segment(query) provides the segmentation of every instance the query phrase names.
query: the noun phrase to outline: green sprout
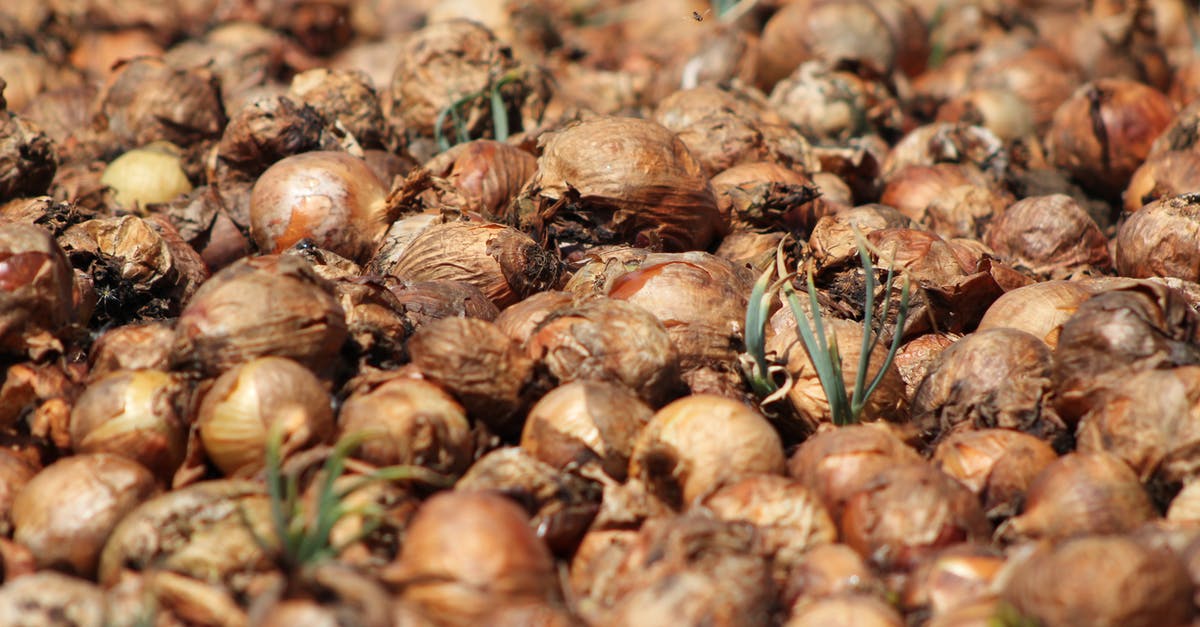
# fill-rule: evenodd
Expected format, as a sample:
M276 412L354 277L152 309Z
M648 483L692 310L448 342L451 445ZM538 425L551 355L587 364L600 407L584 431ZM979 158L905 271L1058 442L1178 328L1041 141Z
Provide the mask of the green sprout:
M462 109L484 97L488 98L493 123L494 139L502 142L507 140L510 134L508 119L509 114L501 93L503 87L518 80L521 75L516 71L510 71L490 86L480 91L470 93L456 100L440 111L435 121L435 138L439 151L448 150L451 146L471 141L470 133L463 116ZM444 130L448 118L455 130L453 145Z
M772 300L777 293L782 293L796 320L798 336L812 362L829 403L834 424L845 425L859 422L868 400L881 383L899 348L902 329L908 312L909 300L909 285L906 279L903 284L890 346L883 364L868 384L867 377L870 366L871 354L883 336L883 325L888 316L895 276L894 258L889 266L883 292L885 298L878 327L874 323L876 282L875 269L870 259L869 246L861 234L856 231L857 248L865 275L865 289L862 344L853 387L848 391L843 377L842 360L835 334L827 332L818 302L816 289L811 268L806 272L806 286L810 313L806 313L792 281L798 273L785 273L781 244L775 266L765 271L754 285L750 297L746 318L746 354L742 360L743 371L754 393L767 402L786 394L788 383L781 387L776 380L783 367L770 364L765 351L765 332ZM772 281L777 274L781 278Z
M298 567L313 564L336 556L346 545L336 546L332 543L331 534L336 523L347 515L355 514L364 516L364 528L345 544L351 544L374 532L382 522L384 513L378 504L355 507L346 506L345 500L350 494L372 483L415 480L438 486L446 486L449 482L446 477L419 466L392 466L373 470L340 487L335 485L345 472L347 459L368 436L364 432L345 436L336 442L327 456L319 476L314 513L310 513L300 499L300 471L285 472L282 456L283 440L282 430L277 423L269 432L266 447L265 472L272 530L278 540L281 561L285 566ZM247 524L259 545L265 549L272 544L257 534L247 520Z

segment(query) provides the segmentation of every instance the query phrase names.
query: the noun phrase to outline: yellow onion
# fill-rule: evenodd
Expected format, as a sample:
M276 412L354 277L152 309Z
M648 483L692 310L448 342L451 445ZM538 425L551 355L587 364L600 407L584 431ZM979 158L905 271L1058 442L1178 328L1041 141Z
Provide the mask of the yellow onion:
M559 245L629 243L671 251L704 249L725 230L707 176L683 142L670 130L652 121L618 117L595 117L573 123L556 132L545 134L538 140L542 151L536 174L518 200L518 224L545 230Z
M251 235L259 249L269 253L278 253L303 239L312 239L318 246L355 260L364 260L373 252L389 223L386 205L387 190L363 160L344 152L314 151L293 155L276 162L259 177L251 193L249 209Z
M689 396L669 404L658 411L639 435L631 457L629 475L645 482L652 492L676 508L685 508L729 482L751 473L782 474L784 469L783 447L779 436L763 416L740 402L713 395L699 394Z
M1012 141L1029 135L1034 132L1034 122L1031 108L1018 94L1003 88L976 88L954 98L940 106L937 113L937 121L966 123L980 126L991 131L1001 140Z
M507 335L515 341L523 345L538 325L555 310L570 305L573 301L571 294L565 291L551 290L545 290L534 294L508 307L494 318L496 325Z
M1165 276L1195 281L1200 280L1200 265L1194 257L1194 252L1200 239L1200 230L1195 209L1200 199L1200 194L1186 193L1182 195L1164 198L1146 205L1134 213L1120 228L1117 233L1115 258L1117 271L1123 276L1138 277Z
M270 429L278 428L282 434L281 459L310 446L327 441L333 433L333 415L328 394L320 381L312 372L293 361L278 357L261 357L232 368L218 378L202 399L197 413L196 422L201 442L208 457L226 476L250 476L263 468Z
M860 594L850 594L823 598L807 602L801 601L794 606L787 621L783 623L784 627L815 627L827 625L852 625L864 627L900 627L905 624L898 611L878 596Z
M1030 333L1014 329L999 328L973 332L943 350L935 360L913 397L911 418L930 439L939 439L959 430L997 427L1020 430L1059 445L1070 439L1066 427L1056 414L1047 398L1053 388L1051 377L1052 355L1046 344Z
M105 169L100 182L112 188L116 202L127 208L143 207L152 203L164 203L191 191L192 186L182 167L175 147L158 145L152 144L126 152L112 161Z
M1027 331L1042 340L1052 349L1057 346L1062 326L1074 313L1078 307L1100 289L1099 284L1092 282L1053 280L1036 283L1009 291L999 297L988 309L979 323L978 330L1007 327Z
M105 590L85 579L47 570L20 577L6 583L0 590L0 622L13 625L26 624L52 625L57 624L68 624L80 627L98 627L111 624Z
M528 235L512 227L496 223L474 222L450 222L430 226L411 240L407 246L384 271L402 279L412 281L451 280L469 283L478 287L500 310L530 295L554 286L559 278L560 264L556 255L542 247Z
M114 528L124 516L157 491L154 477L145 467L125 457L102 453L69 456L43 469L29 481L17 495L11 513L15 540L29 548L40 568L55 568L87 577L95 576L102 548Z
M116 371L93 381L79 398L72 409L70 425L72 449L79 453L111 453L135 460L153 472L160 483L165 484L183 461L187 437L184 386L178 378L158 370L138 370L134 371Z
M194 368L212 377L239 363L264 355L285 356L321 372L330 370L347 336L345 315L332 293L332 286L317 275L309 264L293 256L265 256L241 260L223 269L203 284L187 304L177 321L172 363Z
M559 470L596 463L611 477L619 481L626 479L630 456L637 437L654 412L625 386L599 381L574 381L555 388L543 396L528 412L521 436L520 446L536 458Z
M965 541L989 539L992 530L975 496L965 487L925 461L882 468L855 494L847 500L840 521L840 530L843 541L870 562L886 571L911 569L923 558L947 546Z
M1053 163L1076 179L1089 191L1107 197L1118 197L1149 152L1151 144L1167 126L1175 114L1174 106L1165 96L1153 88L1128 79L1112 78L1096 80L1081 87L1059 107L1047 135L1047 145L1053 157Z
M1002 259L1016 266L1026 268L1039 275L1052 278L1068 278L1071 272L1108 271L1112 265L1107 239L1079 202L1063 193L1045 196L1028 197L1010 205L987 226L983 239Z
M788 581L793 571L805 562L807 552L818 546L834 542L837 538L837 528L819 498L800 481L775 475L760 474L747 476L717 490L702 501L702 506L724 521L745 522L755 525L760 541L760 552L770 559L776 583L782 585Z
M1085 534L1125 533L1158 515L1136 475L1119 457L1103 452L1070 453L1049 464L1037 475L1029 486L1023 511L1020 516L1009 519L997 530L1001 537L1008 539L1044 538L1054 540Z
M355 454L356 458L378 466L405 464L422 465L442 474L455 475L461 473L470 463L474 447L465 411L448 393L430 382L419 379L395 377L374 385L358 388L343 402L338 415L339 432L346 435L361 433L365 438Z
M1144 206L1157 200L1180 195L1200 188L1200 155L1193 151L1181 150L1171 150L1152 154L1133 172L1128 186L1123 193L1123 209L1129 213L1136 212Z
M400 586L400 600L437 619L440 625L470 625L489 624L488 616L497 609L500 601L557 601L561 596L550 552L529 526L527 518L518 505L504 497L490 492L452 491L433 496L422 505L406 531L400 555L384 572L385 581Z
M11 355L22 355L28 352L38 353L57 344L55 337L72 319L73 313L72 288L74 284L70 266L64 253L49 232L35 226L20 224L0 224L0 327L0 352Z
M936 467L966 486L979 497L986 513L993 519L1008 517L1016 513L1032 480L1047 466L1057 458L1055 451L1043 441L1031 435L1008 429L981 429L961 431L950 435L940 442L933 453L931 460Z
M1145 547L1131 539L1117 536L1088 536L1052 545L1041 545L1029 556L1015 565L1006 579L1002 597L1023 614L1046 625L1120 625L1124 627L1146 627L1187 624L1195 614L1192 582L1179 559L1167 551Z
M905 443L888 423L866 423L837 428L826 428L819 431L802 443L790 457L787 464L788 475L801 480L819 495L833 519L839 521L848 500L869 484L873 477L884 468L922 461L917 451Z

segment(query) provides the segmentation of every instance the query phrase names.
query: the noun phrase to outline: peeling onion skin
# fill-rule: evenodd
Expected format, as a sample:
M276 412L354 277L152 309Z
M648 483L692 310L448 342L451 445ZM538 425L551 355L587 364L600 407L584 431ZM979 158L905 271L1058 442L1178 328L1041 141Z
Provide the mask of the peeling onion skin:
M1070 434L1047 398L1053 388L1051 376L1052 353L1041 340L1029 333L1015 329L998 328L969 334L943 350L934 361L914 396L912 404L912 417L919 429L931 440L941 439L959 430L1001 427L1027 432L1062 448L1069 444Z
M1189 624L1195 614L1192 598L1194 587L1184 566L1177 557L1166 551L1147 548L1128 538L1111 536L1088 536L1052 545L1039 545L1031 556L1014 565L1001 596L1023 614L1048 625L1100 625L1116 627L1151 627Z
M273 355L291 358L323 375L337 363L336 357L348 337L344 312L334 297L332 285L317 275L308 263L294 256L263 256L243 259L221 270L202 285L186 305L177 322L172 360L173 367L196 370L209 376L216 376L233 366L260 356Z
M369 257L386 230L389 222L384 204L387 190L364 161L345 152L313 151L290 156L275 163L258 178L251 193L249 209L251 234L260 251L278 254L303 239L311 239L320 247L360 262Z

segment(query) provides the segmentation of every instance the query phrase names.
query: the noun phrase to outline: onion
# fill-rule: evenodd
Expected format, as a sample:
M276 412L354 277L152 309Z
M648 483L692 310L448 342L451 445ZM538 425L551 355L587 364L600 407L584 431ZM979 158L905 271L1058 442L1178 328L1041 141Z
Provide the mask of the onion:
M676 135L657 123L633 118L595 117L568 125L561 130L543 135L538 141L543 153L538 160L538 171L516 203L519 208L524 197L533 202L535 214L522 209L517 221L522 225L545 230L560 246L624 242L671 251L703 249L725 230L710 186L700 164Z
M344 152L313 151L287 157L266 170L254 185L249 205L251 234L259 249L271 253L278 253L303 239L312 239L318 246L356 260L364 260L372 253L387 227L386 190L365 162Z
M534 390L534 362L492 323L472 318L444 318L424 325L408 340L408 350L414 367L425 377L449 391L465 408L469 417L482 421L501 435L512 436L520 432L522 421Z
M851 594L839 596L833 596L806 602L796 603L783 627L816 627L826 625L853 625L865 627L900 627L905 624L900 615L891 605L876 596Z
M104 589L86 580L51 571L41 571L14 579L0 588L0 622L7 624L67 624L83 627L98 627L109 624L110 619Z
M911 569L924 557L947 546L967 540L982 540L990 537L991 530L978 501L968 488L923 461L881 469L857 492L847 500L840 521L840 529L844 542L860 553L869 562L886 571Z
M1075 272L1110 270L1111 264L1107 239L1093 220L1077 200L1062 194L1025 198L1011 205L997 216L987 227L984 240L1002 259L1020 267L1024 267L1042 276L1053 278L1064 278Z
M347 435L362 433L365 438L355 454L356 458L378 466L405 464L421 465L443 474L456 475L465 470L471 460L474 446L465 411L452 397L436 385L420 379L394 377L357 389L345 399L338 414L338 432Z
M864 423L835 429L829 428L820 430L802 443L790 457L787 464L788 475L801 480L819 495L834 521L841 520L844 508L848 500L867 485L876 474L885 468L922 461L920 455L897 436L891 427L885 423Z
M722 520L746 522L755 525L760 541L760 553L770 560L775 581L779 585L788 582L794 570L802 567L806 560L806 554L815 547L834 542L837 537L837 528L819 498L799 481L778 475L751 475L722 487L703 500L702 505Z
M856 551L842 543L823 543L811 547L792 568L788 580L780 590L785 607L794 608L817 599L860 593L884 593L884 584Z
M715 191L719 209L729 222L735 234L742 231L784 227L809 231L817 220L829 210L826 201L831 192L835 197L838 190L832 188L832 182L825 187L818 188L814 181L794 170L772 162L754 162L733 166L713 176L710 181ZM842 182L833 175L827 175L837 182ZM722 240L723 246L728 237Z
M924 125L908 132L888 153L883 163L883 177L889 181L907 166L931 166L941 163L956 163L973 166L996 180L1003 179L1009 164L1010 156L1003 142L992 132L982 127L942 122Z
M1127 185L1131 176L1149 153L1151 144L1167 126L1175 114L1174 107L1166 97L1155 89L1128 79L1098 79L1081 87L1055 111L1053 123L1047 134L1047 143L1055 165L1069 173L1091 192L1109 198L1117 198Z
M333 433L333 417L328 394L315 374L293 361L278 357L261 357L232 368L218 378L204 396L197 412L196 422L200 438L208 458L227 476L249 476L263 469L269 434L273 428L279 428L281 435L280 458L285 458L309 446L327 441Z
M1145 205L1158 200L1181 195L1200 188L1200 155L1192 151L1179 151L1171 150L1152 154L1134 172L1123 195L1124 202L1123 206L1126 212L1133 213Z
M789 122L798 126L805 136L816 141L837 143L870 131L899 131L902 114L895 98L880 81L868 79L838 68L833 63L813 60L800 64L790 75L776 83L770 94L770 101Z
M939 163L931 166L911 165L894 171L889 177L879 202L898 209L917 223L930 229L943 237L978 237L993 216L999 216L1012 201L1008 194L998 189L974 166L961 164Z
M595 381L576 381L559 386L546 394L529 410L521 435L520 446L534 457L559 470L596 463L612 478L622 481L626 478L629 462L637 436L654 412L628 388L611 383Z
M1034 553L1013 567L1003 591L1003 597L1024 615L1047 625L1087 624L1138 627L1187 623L1195 614L1192 598L1193 586L1181 561L1166 551L1149 549L1128 538L1108 536L1094 536L1069 540L1056 545L1039 547Z
M454 280L407 281L385 277L386 282L400 310L409 333L434 320L452 317L465 317L497 322L501 313L494 303L475 284Z
M902 607L911 612L928 612L934 615L944 614L949 610L992 596L995 583L1006 564L1004 557L996 550L982 543L965 543L949 547L921 562L905 583L901 601Z
M1031 435L1007 429L980 429L953 433L941 441L933 453L931 460L936 467L966 486L979 497L986 513L993 520L1016 514L1031 482L1043 469L1057 458L1056 451L1043 441Z
M1116 269L1124 276L1141 277L1160 276L1175 277L1195 282L1200 280L1200 261L1195 258L1194 253L1200 240L1196 208L1200 202L1200 194L1188 193L1182 195L1160 199L1143 207L1132 215L1119 229L1116 239Z
M120 205L131 208L142 207L152 203L164 203L191 191L192 187L182 167L175 147L151 144L127 152L111 162L100 179L102 183L113 189L115 199Z
M166 484L169 478L183 461L187 437L184 386L180 380L164 372L155 370L116 371L93 381L78 399L71 413L70 429L72 449L78 453L110 453L130 458L149 469L161 484Z
M1053 389L1051 375L1052 355L1046 344L1030 333L1014 329L996 328L970 334L946 348L937 357L912 400L912 418L923 432L938 440L960 430L975 428L1007 428L1026 432L1063 447L1070 440L1066 427L1055 413L1047 397Z
M15 451L7 449L0 449L0 533L9 538L12 531L11 511L16 497L32 477L37 474L39 467ZM13 576L15 568L10 569L7 555L0 555L3 561L0 565L3 569L3 579L7 580Z
M1107 452L1115 455L1130 465L1144 483L1154 481L1169 487L1192 480L1200 469L1195 467L1191 451L1199 444L1200 432L1196 432L1194 415L1200 410L1200 367L1186 366L1177 368L1149 370L1132 374L1107 390L1103 403L1098 403L1081 419L1077 435L1079 452Z
M778 435L762 415L737 401L711 395L692 395L676 401L659 410L639 435L631 457L629 475L645 482L652 492L676 508L685 508L726 484L750 473L784 473L783 447Z
M873 72L886 76L896 63L896 44L888 25L868 2L833 2L821 0L807 0L789 3L771 17L763 29L758 75L759 86L767 89L789 74L802 62L815 57L833 64L841 62L854 62Z
M562 384L578 380L604 381L626 385L651 407L659 407L674 397L680 389L678 354L663 323L642 307L617 299L601 298L587 301L577 307L568 307L556 310L535 327L524 346L527 354L544 365L551 375Z
M937 333L929 333L917 337L903 344L894 357L894 362L905 384L906 397L912 398L939 354L960 338L957 334Z
M1101 452L1067 454L1045 467L1028 487L1023 513L1005 522L997 531L1001 538L1009 540L1039 538L1058 540L1084 534L1125 533L1158 515L1134 472L1116 456Z
M1063 324L1070 318L1081 304L1099 290L1097 283L1058 280L1037 283L1012 290L1002 295L988 308L978 326L978 331L1006 327L1027 331L1040 339L1053 349L1057 345Z
M486 492L454 491L437 494L424 503L407 529L400 555L384 573L385 580L401 587L400 599L445 624L462 625L489 623L488 616L497 609L500 601L556 601L560 596L551 555L544 544L535 535L521 509L505 497Z
M1008 55L1004 55L974 72L969 79L971 83L985 89L993 89L1017 95L1028 106L1034 128L1041 133L1051 124L1054 112L1061 103L1068 98L1078 85L1080 80L1074 67L1052 48L1043 44L1035 44ZM1009 139L998 129L988 125L986 116L984 124L1004 139Z
M72 279L71 268L64 253L48 232L36 226L17 224L2 224L0 228L0 342L0 353L19 356L28 352L39 354L58 345L56 336L73 318Z
M102 82L118 64L139 57L161 57L164 49L154 40L152 33L140 28L131 28L112 32L100 31L85 31L82 35L69 56L70 64L90 75L93 81Z
M296 74L292 79L287 95L300 103L310 105L330 123L340 124L365 149L385 148L395 143L382 111L380 99L366 74L359 71L333 70L319 68Z
M55 568L90 578L95 575L102 548L113 529L125 515L156 492L154 477L145 467L125 457L100 453L96 454L79 454L65 458L43 469L29 481L16 497L11 512L15 540L31 550L40 568Z
M573 553L598 512L602 493L599 485L572 473L560 471L530 455L525 449L511 446L494 450L480 457L455 484L455 490L501 493L521 505L530 516L529 525L553 553L567 557Z
M508 336L522 345L531 335L536 327L557 309L569 306L573 301L571 294L564 291L552 290L547 290L536 293L505 309L494 318L496 325Z
M962 123L980 126L989 130L1002 140L1007 142L1028 136L1034 132L1034 122L1031 107L1017 94L1001 88L976 88L943 104L938 108L937 121Z
M386 271L390 274L411 281L452 280L470 283L477 287L501 309L517 302L525 297L553 286L558 281L560 266L557 256L538 245L531 237L512 227L500 224L476 222L452 222L430 226L414 238Z
M331 285L317 276L307 263L292 256L266 256L241 260L223 269L202 285L181 313L177 324L172 362L215 376L233 365L264 355L276 355L291 358L322 373L331 368L347 336L344 313L333 297Z
M509 202L533 176L536 170L536 158L529 153L511 145L491 140L482 139L459 144L436 156L424 165L432 175L443 178L456 190L458 199L448 194L440 198L441 204L452 204L465 213L475 212L490 220L500 220Z

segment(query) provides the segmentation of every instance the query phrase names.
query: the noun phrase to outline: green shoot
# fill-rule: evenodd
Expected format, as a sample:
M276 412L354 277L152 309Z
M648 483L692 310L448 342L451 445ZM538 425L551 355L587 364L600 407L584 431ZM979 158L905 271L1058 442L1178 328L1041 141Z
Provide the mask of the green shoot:
M501 92L503 87L518 80L522 76L516 71L510 71L489 86L477 92L470 93L455 100L439 112L434 125L435 140L439 151L449 150L450 146L471 141L470 130L467 126L467 121L463 117L464 109L486 97L490 109L492 122L494 140L504 142L510 137L509 120L509 113ZM447 138L445 128L448 120L454 129L454 144Z
M287 567L300 567L331 558L343 548L332 544L331 535L335 524L347 515L357 514L365 517L364 529L360 536L368 534L379 525L383 512L376 507L353 508L346 505L345 500L352 492L372 483L415 480L438 486L448 484L447 478L419 466L395 466L378 469L358 477L348 485L340 488L335 485L345 472L347 458L367 437L362 433L349 435L339 440L328 455L319 476L313 513L302 504L299 471L285 472L282 459L283 437L281 428L276 423L268 433L265 460L265 477L270 510L272 530L278 540L281 562ZM262 548L271 545L256 534L256 539Z
M797 334L812 363L829 403L834 425L845 425L859 422L869 399L882 381L900 346L901 332L907 316L909 304L909 285L906 279L903 283L891 343L884 362L871 380L867 381L872 353L883 335L883 325L889 313L895 277L894 260L889 268L883 288L885 297L877 329L875 322L875 293L878 288L867 242L856 232L857 246L865 277L865 289L862 343L853 386L847 390L842 367L842 358L835 335L827 330L819 305L817 291L811 269L806 273L807 313L796 289L791 284L795 273L786 273L782 261L762 274L752 290L746 316L746 354L742 360L743 371L754 393L761 397L775 396L781 391L772 376L765 350L765 329L771 301L776 293L781 292L796 321ZM776 275L782 277L774 283L770 280Z

